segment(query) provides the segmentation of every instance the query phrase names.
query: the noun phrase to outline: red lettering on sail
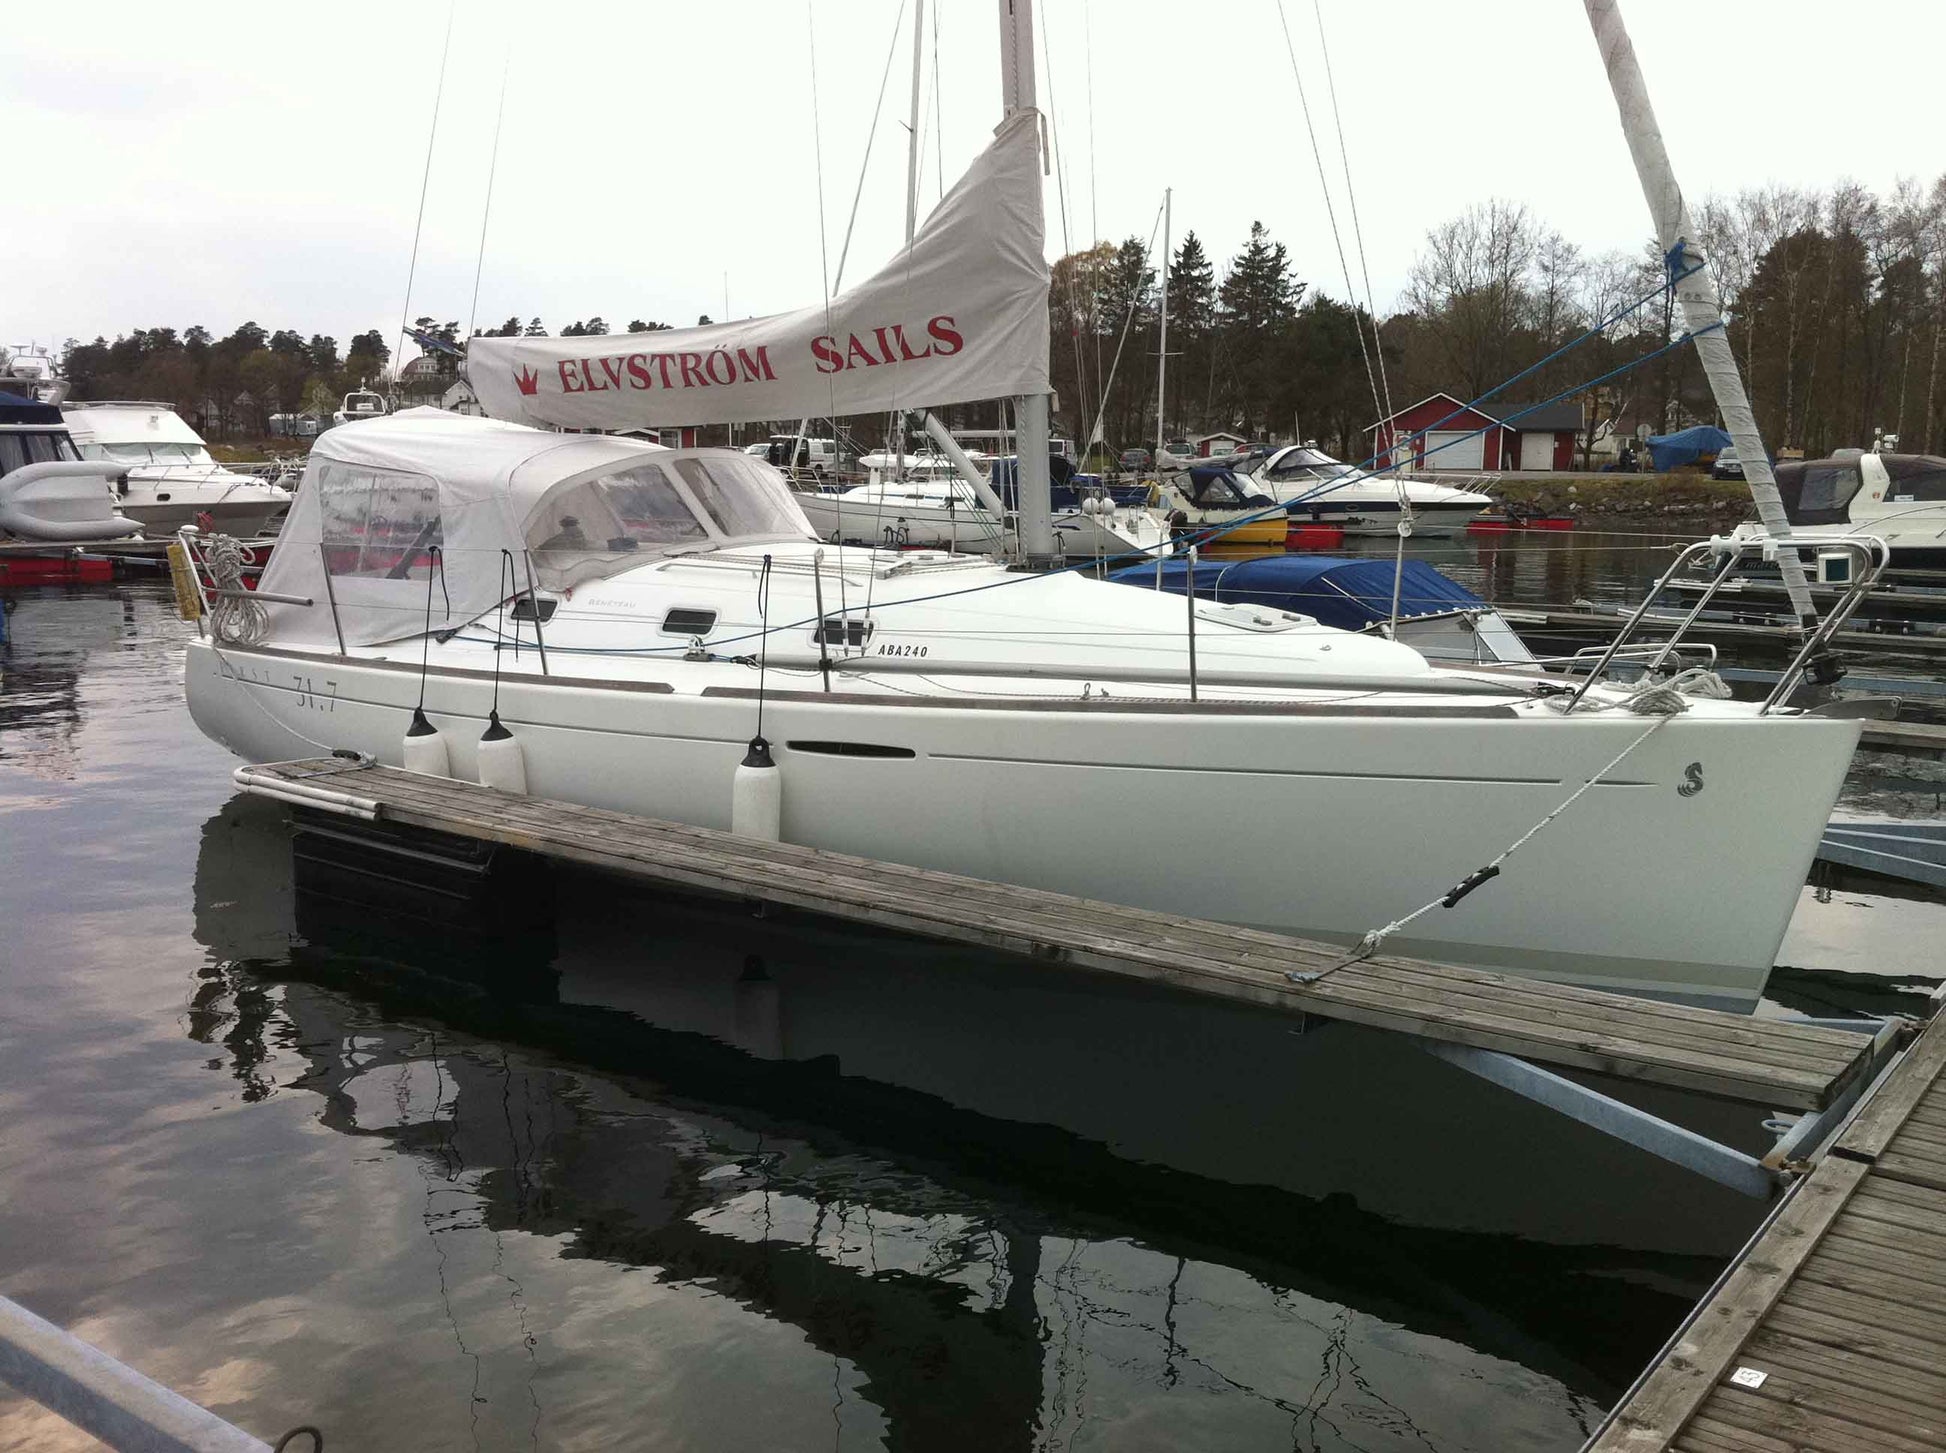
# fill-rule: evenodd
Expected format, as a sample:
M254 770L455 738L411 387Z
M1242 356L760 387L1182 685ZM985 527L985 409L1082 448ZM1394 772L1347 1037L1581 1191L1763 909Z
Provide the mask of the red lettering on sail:
M927 329L936 346L936 351L941 356L950 356L959 352L964 347L964 338L955 325L955 319L949 315L940 315L928 320Z
M573 393L583 391L581 384L576 380L574 368L571 360L561 360L558 364L563 393Z
M812 339L810 347L816 361L816 370L821 374L831 374L843 370L846 366L845 360L837 351L834 339L828 335L821 335Z
M890 330L897 343L900 357L903 361L917 361L932 356L933 349L928 345L922 352L915 353L911 350L905 336L903 324L897 324Z

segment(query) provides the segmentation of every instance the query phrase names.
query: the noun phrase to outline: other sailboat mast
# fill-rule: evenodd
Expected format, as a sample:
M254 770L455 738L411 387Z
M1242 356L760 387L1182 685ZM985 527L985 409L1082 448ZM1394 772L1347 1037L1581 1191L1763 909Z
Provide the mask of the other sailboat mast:
M1158 359L1157 443L1152 465L1159 480L1166 432L1165 416L1168 315L1168 277L1171 255L1172 188L1166 188L1165 193L1161 271Z
M1602 55L1624 131L1654 222L1687 333L1692 336L1719 411L1733 440L1761 522L1771 536L1788 536L1790 527L1760 433L1724 329L1719 296L1696 231L1676 179L1617 0L1584 0L1585 9ZM1801 628L1814 627L1817 618L1796 551L1784 550L1777 555L1780 573Z

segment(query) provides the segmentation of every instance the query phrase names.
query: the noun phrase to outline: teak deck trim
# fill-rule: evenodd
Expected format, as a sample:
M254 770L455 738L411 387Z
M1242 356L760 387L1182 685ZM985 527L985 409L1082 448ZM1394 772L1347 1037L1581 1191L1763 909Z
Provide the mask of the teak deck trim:
M926 937L965 943L1281 1010L1315 1015L1766 1105L1822 1109L1864 1072L1870 1046L1867 1036L1630 998L1473 969L1384 956L1337 968L1311 984L1289 978L1339 965L1344 949L1282 935L1031 889L555 801L511 795L461 781L328 758L238 769L238 785L268 793L322 789L355 799L387 821L478 839L627 874L671 888L755 900Z
M1585 1453L1710 1453L1728 1449L1816 1448L1873 1452L1946 1447L1946 1140L1946 1014L1941 1014L1896 1064L1811 1173L1798 1184L1691 1319L1589 1444ZM1765 1374L1754 1389L1728 1381L1739 1367Z

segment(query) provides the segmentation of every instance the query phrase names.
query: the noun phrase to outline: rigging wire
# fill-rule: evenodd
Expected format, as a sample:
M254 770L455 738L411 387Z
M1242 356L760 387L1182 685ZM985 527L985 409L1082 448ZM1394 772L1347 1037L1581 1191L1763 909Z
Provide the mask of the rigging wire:
M1073 256L1066 185L1067 157L1059 136L1050 41L1047 28L1047 7L1043 4L1038 15L1041 33L1041 60L1046 70L1047 92L1047 122L1055 159L1054 171L1062 233L1063 256L1069 259ZM1081 417L1087 417L1087 381L1084 364L1084 355L1076 311L1074 268L1070 266L1067 273L1068 314L1071 348L1075 358L1077 405ZM1082 446L1084 455L1090 441L1084 441Z
M476 261L476 272L469 312L466 337L470 339L473 335L477 317L477 306L483 270L484 249L487 236L497 168L497 156L501 137L508 78L510 70L512 37L510 28L503 58L503 67L496 110L496 118Z
M1102 388L1099 408L1090 434L1088 447L1092 447L1092 441L1100 432L1112 384L1118 368L1120 359L1137 311L1132 307L1124 321L1124 326L1105 382ZM1153 255L1157 236L1160 230L1164 207L1159 206L1145 253L1145 260Z
M901 0L894 25L871 123L868 133L859 176L838 264L837 276L832 285L834 291L840 286L852 239L889 78L890 70L897 51L898 36L906 6L905 0Z
M402 353L410 314L410 304L429 182L450 46L456 0L450 0L430 127L407 283L402 309L397 351L394 355L394 370L395 384L402 367L399 357Z
M1385 416L1389 418L1393 407L1379 333L1375 294L1371 284L1365 248L1335 86L1335 77L1329 58L1321 12L1321 0L1312 0L1319 37L1321 57L1323 61L1353 228L1355 248L1359 257L1379 383L1384 396Z

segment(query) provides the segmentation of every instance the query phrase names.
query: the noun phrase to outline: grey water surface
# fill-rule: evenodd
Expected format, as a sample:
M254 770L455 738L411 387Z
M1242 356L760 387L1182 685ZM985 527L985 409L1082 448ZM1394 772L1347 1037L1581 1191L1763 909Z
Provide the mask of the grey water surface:
M489 910L446 913L386 884L294 861L283 810L232 795L229 756L198 734L180 702L181 624L164 583L11 592L0 662L0 1290L268 1440L301 1421L323 1425L333 1448L970 1449L1108 1448L1573 1450L1755 1223L1761 1208L1572 1128L1385 1037L1137 991L971 953L659 897L590 873L517 878ZM1771 1007L1901 1008L1934 977L1946 900L1853 875L1808 884ZM1550 543L1470 557L1535 592L1629 589L1637 558ZM0 1395L0 1449L94 1446L32 1403ZM1927 784L1861 780L1852 791L1936 813ZM1685 1104L1677 1112L1750 1139L1760 1113Z

